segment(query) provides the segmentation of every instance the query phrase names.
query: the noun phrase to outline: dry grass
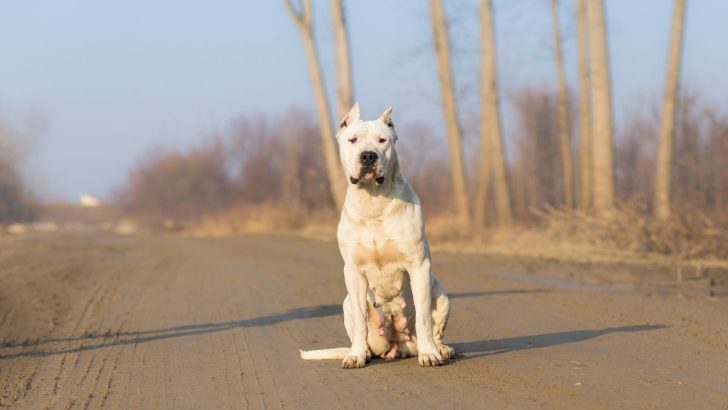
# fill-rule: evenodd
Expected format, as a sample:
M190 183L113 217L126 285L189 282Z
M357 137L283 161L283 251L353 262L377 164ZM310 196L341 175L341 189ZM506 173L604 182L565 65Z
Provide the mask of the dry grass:
M718 227L706 217L698 214L684 214L669 221L661 222L646 217L633 207L623 206L607 216L599 218L579 211L568 211L549 208L531 210L540 218L540 224L532 227L519 226L482 232L471 238L457 238L442 236L437 231L432 240L435 249L453 252L483 253L584 262L618 262L679 264L688 262L723 267L728 266L728 230ZM438 221L435 226L446 223Z
M728 266L728 230L717 227L705 217L697 215L684 216L665 222L658 222L645 217L632 207L624 206L607 217L599 218L577 211L567 211L548 208L533 211L541 221L540 225L527 227L519 225L503 229L492 229L476 232L460 229L448 213L427 217L427 234L433 249L450 252L479 253L544 258L557 260L587 262L638 262L660 263L697 262L718 266ZM338 217L331 211L303 212L276 204L239 206L204 219L199 224L183 229L184 233L197 236L221 236L250 233L266 233L289 234L311 238L334 240Z
M84 207L74 204L59 202L46 202L40 209L38 219L48 221L52 221L61 224L71 224L91 226L111 223L115 223L122 219L122 213L118 206L110 204L103 204L98 207Z
M331 211L316 211L308 212L274 203L255 205L240 205L205 218L200 223L182 230L187 234L198 236L223 236L248 233L285 233L299 234L314 237L334 237L335 233L337 220Z
M577 211L566 211L549 208L543 211L537 211L545 223L544 233L554 241L588 245L638 255L668 255L676 259L715 258L720 259L728 258L728 230L718 227L704 215L697 213L683 213L667 221L659 221L646 217L632 207L624 206L603 217L598 217Z

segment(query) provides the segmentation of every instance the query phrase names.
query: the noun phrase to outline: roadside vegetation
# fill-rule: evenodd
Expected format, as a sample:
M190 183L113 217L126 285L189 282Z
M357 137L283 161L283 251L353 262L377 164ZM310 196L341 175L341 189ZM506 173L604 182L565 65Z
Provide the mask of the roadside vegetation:
M37 215L39 207L38 201L31 189L24 173L23 165L30 143L31 135L24 135L9 124L0 119L0 225L33 220ZM29 134L33 130L28 130Z
M720 182L728 179L728 164L720 159L728 156L728 115L701 101L697 94L682 95L675 137L677 149L673 169L674 214L662 221L652 217L652 198L659 120L652 109L636 111L615 140L616 205L608 214L599 216L566 206L563 193L564 183L559 147L558 96L546 89L527 88L516 93L519 126L510 137L514 142L508 165L514 223L510 228L499 226L493 197L485 205L489 224L482 228L466 229L452 223L454 215L449 158L441 153L446 149L443 139L421 124L400 124L398 148L404 175L411 181L423 203L430 235L434 243L476 243L482 248L512 243L511 251L539 251L571 258L595 250L601 255L611 251L616 255L660 255L681 259L728 258L728 215L724 212L728 199L728 191ZM224 235L245 232L297 232L332 235L339 217L328 187L318 129L312 115L293 110L277 118L242 116L231 122L223 131L184 151L159 149L142 158L130 172L126 184L117 191L117 202L143 226L179 230L202 235ZM477 151L470 150L468 172L477 173ZM471 179L468 190L474 204L478 180ZM576 185L575 197L580 198L580 186Z

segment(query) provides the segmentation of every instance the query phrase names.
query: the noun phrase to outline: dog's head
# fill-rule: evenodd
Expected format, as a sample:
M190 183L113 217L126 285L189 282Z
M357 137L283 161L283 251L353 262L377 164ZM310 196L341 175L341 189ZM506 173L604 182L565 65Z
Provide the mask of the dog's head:
M348 180L352 184L383 184L387 178L391 176L389 171L396 165L397 159L395 149L397 137L391 118L392 108L388 107L378 119L371 121L361 121L358 102L342 120L337 135L341 160Z

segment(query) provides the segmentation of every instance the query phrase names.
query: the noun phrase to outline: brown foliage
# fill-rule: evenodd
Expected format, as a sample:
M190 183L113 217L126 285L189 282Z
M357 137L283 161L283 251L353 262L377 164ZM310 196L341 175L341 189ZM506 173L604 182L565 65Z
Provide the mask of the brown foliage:
M165 152L158 150L152 151L136 165L129 174L127 183L116 195L123 207L143 221L152 224L157 224L167 219L178 220L195 220L228 206L232 191L232 186L225 168L225 158L223 148L219 142L214 141L190 149L186 152Z
M728 180L728 164L720 159L728 157L728 115L703 104L696 94L686 93L680 98L675 141L672 199L674 210L683 217L689 213L691 218L700 213L708 216L717 224L723 226L728 222L728 190L724 181ZM517 93L515 99L519 126L515 141L515 153L512 165L512 178L516 211L520 222L535 222L531 208L561 208L563 184L557 134L556 97L544 89L527 88ZM656 113L660 110L653 109L635 110L615 140L615 170L618 199L623 203L638 204L647 216L652 213L651 200L654 188L655 166L659 119Z
M675 138L674 160L672 167L672 204L674 212L680 218L689 215L705 214L719 225L724 226L728 223L728 194L725 182L728 178L728 166L724 160L728 155L728 115L702 104L697 94L687 93L680 97ZM647 213L651 213L651 200L654 188L655 164L659 121L654 114L635 113L628 122L625 129L616 142L616 162L618 195L621 200L640 203Z
M327 183L324 161L321 152L319 129L312 122L309 116L297 111L290 111L272 126L263 118L254 119L243 115L233 122L225 138L229 146L230 166L233 171L237 202L257 204L265 202L279 202L307 210L332 208L333 203Z
M728 198L724 181L728 180L728 167L722 159L728 155L728 117L702 105L694 94L686 94L681 97L675 140L675 158L672 169L674 214L670 219L659 222L652 218L652 196L655 174L655 156L659 121L653 110L634 113L615 142L615 156L617 191L620 202L614 211L597 217L589 213L568 211L559 207L557 195L559 184L557 171L559 158L555 136L553 99L542 93L525 92L517 99L521 123L513 174L517 204L521 221L533 220L543 226L536 237L540 240L571 245L574 249L586 246L638 254L662 254L677 258L728 257ZM524 208L532 216L524 215Z
M148 224L157 225L167 220L180 221L194 221L240 204L255 204L278 203L297 210L331 209L331 197L328 189L320 147L319 131L305 115L291 111L272 126L264 117L254 118L242 116L232 122L226 132L204 144L193 147L186 151L152 152L140 161L130 173L127 182L117 193L117 198L127 212Z
M679 213L691 210L699 210L713 216L722 218L724 222L728 222L728 193L725 188L728 177L728 167L725 160L728 156L728 116L702 104L696 94L689 93L683 95L679 103L674 155L672 186L672 200L675 211Z
M24 147L21 146L21 138L14 129L0 121L0 223L10 223L31 220L36 216L38 209L37 200L29 190L21 170L21 165Z
M0 223L7 223L30 220L37 214L37 205L35 200L26 188L17 166L13 160L0 157Z
M717 228L715 224L706 217L695 213L684 213L665 221L658 221L646 216L645 210L636 205L622 205L607 215L598 217L578 211L560 210L549 208L542 210L535 210L536 214L541 217L545 225L545 240L582 246L588 245L595 248L610 249L639 255L656 254L668 255L679 259L712 257L719 258L728 258L728 230Z
M512 166L512 177L515 208L517 217L523 221L530 218L529 208L534 207L541 207L545 206L560 207L563 203L563 174L561 170L557 116L557 101L553 93L542 89L527 88L517 93L515 99L519 126L516 142L515 160Z
M448 161L447 147L442 140L433 134L430 128L423 125L416 124L402 127L398 131L398 138L397 147L401 171L411 184L417 193L423 205L424 212L428 215L438 215L455 211L452 201L451 173L451 168Z
M658 118L644 114L635 114L628 122L615 147L616 173L616 178L618 198L622 201L638 201L644 204L648 203L653 197L655 168L655 153L658 136Z
M724 256L728 247L725 229L728 224L728 190L722 182L728 180L728 166L724 160L728 155L728 116L699 104L696 97L683 97L677 128L673 184L675 217L660 225L650 218L658 117L636 111L615 141L616 182L620 203L615 213L597 219L588 213L563 211L563 177L559 145L555 95L546 89L528 88L516 94L518 128L512 160L510 164L516 214L521 225L540 225L547 241L580 242L635 253L666 254L682 257ZM300 230L312 226L335 227L337 212L333 206L320 147L319 130L307 114L292 111L273 122L260 117L241 116L211 142L195 147L184 153L170 152L147 156L130 175L123 198L128 210L149 221L204 219L209 232L238 232L252 230ZM398 148L402 170L420 197L430 228L445 238L461 238L463 233L452 224L455 213L446 141L423 125L400 126Z

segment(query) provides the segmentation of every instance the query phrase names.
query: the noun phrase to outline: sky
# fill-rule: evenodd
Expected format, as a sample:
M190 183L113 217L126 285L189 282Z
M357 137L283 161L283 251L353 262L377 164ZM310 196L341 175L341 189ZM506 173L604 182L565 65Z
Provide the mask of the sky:
M142 1L104 2L85 0L18 0L0 2L0 119L18 130L32 127L32 147L28 165L36 190L45 198L75 201L83 191L108 198L140 156L157 147L184 148L225 127L241 113L266 115L273 119L294 107L315 113L314 99L301 40L281 0ZM444 130L427 1L421 0L345 2L349 26L355 95L365 118L377 117L389 104L393 106L397 124L423 123L439 136ZM670 0L606 0L606 6L616 128L631 111L660 100L665 75L672 5ZM496 48L506 137L514 134L512 94L524 86L556 86L548 0L495 0ZM702 94L704 99L725 108L728 88L727 2L719 0L688 1L682 80L683 85ZM479 38L476 0L447 0L447 7L461 115L467 138L475 138L478 109ZM335 76L328 1L315 1L314 25L329 93L332 97ZM560 9L567 79L572 90L578 89L575 0L561 0Z

